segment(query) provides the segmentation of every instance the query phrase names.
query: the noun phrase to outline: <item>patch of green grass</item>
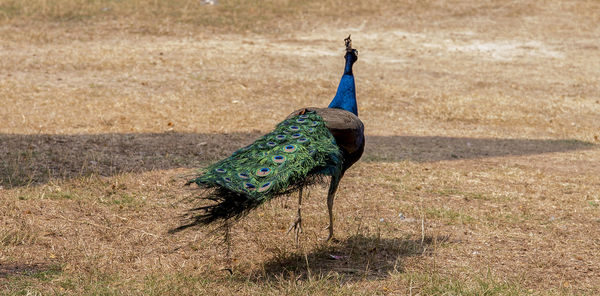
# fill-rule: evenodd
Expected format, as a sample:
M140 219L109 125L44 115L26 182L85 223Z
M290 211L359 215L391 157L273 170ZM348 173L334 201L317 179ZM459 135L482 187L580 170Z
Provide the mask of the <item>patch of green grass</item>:
M472 199L481 200L487 200L490 198L485 195L481 193L467 193L465 196L468 198Z
M38 237L38 235L34 230L27 226L22 226L16 229L10 229L0 230L0 247L7 246L14 246L27 245L35 243Z
M121 278L119 274L102 273L98 273L93 275L93 277L89 278L78 278L78 286L76 291L83 290L82 294L93 295L121 295L124 289L125 288L118 285L123 283Z
M446 188L442 189L431 190L428 192L433 193L442 196L459 196L463 197L467 199L486 200L489 200L490 198L482 193L478 192L468 192L462 191L452 188Z
M38 288L42 283L49 283L53 281L62 274L62 267L59 265L49 265L47 266L12 266L8 269L14 269L14 274L7 274L8 283L4 286L0 285L2 288L3 295L44 295L43 291ZM1 277L0 279L0 284L2 284Z
M44 199L57 200L73 200L78 199L81 197L79 194L69 191L54 191L52 192L44 193L40 195L19 195L17 198L20 200L30 200L38 198Z
M460 223L461 224L469 224L474 222L475 218L467 214L448 208L426 208L425 211L426 217L432 219L441 219L445 222L451 225Z
M121 192L119 193L110 195L108 200L101 199L107 204L110 204L115 205L122 209L125 208L130 208L139 206L143 204L143 200L140 198L135 196L134 194L126 192Z
M443 188L445 189L440 189L430 190L431 193L434 193L441 196L447 196L460 195L461 193L461 192L455 189L451 188Z
M57 200L64 199L76 199L78 196L76 194L66 191L61 191L57 192L52 192L44 195L45 198Z
M344 276L337 274L331 273L329 274L322 274L310 275L307 279L298 281L292 277L288 277L284 279L269 282L265 285L259 286L261 290L256 294L279 295L368 295L363 291L358 291L345 283L345 279ZM369 296L375 293L369 292Z
M419 294L424 295L473 295L479 296L483 295L487 296L500 295L528 295L532 294L514 282L501 280L493 277L490 273L481 277L477 277L465 280L438 274L431 274L418 272L397 273L392 276L398 278L398 280L409 284L405 292L412 292L413 295Z
M74 295L123 295L123 293L129 291L127 294L139 294L135 287L127 283L119 273L110 273L98 271L93 271L90 273L79 273L75 274L67 273L63 273L59 276L55 276L52 280L52 284L56 287L52 290L58 290L62 292L59 294Z
M28 18L39 19L44 19L56 21L69 21L86 19L103 12L101 8L106 6L110 1L103 0L99 1L79 0L60 0L54 1L32 0L28 1L22 0L6 0L0 7L0 19Z
M177 294L182 295L188 294L193 291L198 291L203 290L208 291L211 281L206 278L181 272L175 274L159 275L157 274L146 276L143 282L143 295L164 295L168 294L177 295Z
M112 203L118 205L129 205L133 204L136 200L133 196L127 193L121 193L114 198L112 199Z
M24 275L38 280L41 281L49 281L56 277L58 275L62 273L62 268L58 265L53 265L49 266L45 269L37 270L25 273Z
M11 18L15 16L19 13L19 8L13 3L2 3L4 4L0 4L0 17L7 18Z

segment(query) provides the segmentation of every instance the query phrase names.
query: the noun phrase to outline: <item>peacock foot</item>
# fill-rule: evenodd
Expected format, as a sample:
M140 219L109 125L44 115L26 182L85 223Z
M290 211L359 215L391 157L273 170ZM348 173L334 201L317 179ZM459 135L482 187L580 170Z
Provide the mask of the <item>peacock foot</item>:
M338 241L334 238L333 231L333 227L330 225L329 225L323 229L325 230L329 230L329 232L328 237L324 240L327 242L331 241L333 238L333 241Z
M294 229L295 235L295 243L298 244L299 237L299 233L301 233L303 232L302 227L302 220L300 215L298 215L296 219L289 228L286 234L287 234Z

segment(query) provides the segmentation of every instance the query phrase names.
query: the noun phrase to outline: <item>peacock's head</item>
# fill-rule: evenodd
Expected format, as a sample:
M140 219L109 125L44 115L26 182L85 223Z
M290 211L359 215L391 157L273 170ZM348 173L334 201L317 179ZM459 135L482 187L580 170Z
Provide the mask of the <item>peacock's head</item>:
M349 64L354 64L354 62L356 62L358 58L358 52L356 49L352 49L352 50L346 52L345 59L351 63Z

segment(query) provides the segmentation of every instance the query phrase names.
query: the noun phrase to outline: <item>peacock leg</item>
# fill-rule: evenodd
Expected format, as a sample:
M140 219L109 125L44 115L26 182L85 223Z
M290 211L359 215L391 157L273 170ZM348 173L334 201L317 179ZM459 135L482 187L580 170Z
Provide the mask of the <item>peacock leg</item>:
M329 234L326 240L327 241L331 240L333 237L333 208L334 198L336 191L338 187L341 176L332 176L331 180L327 199L327 203L329 216L329 225L325 228L329 230Z
M302 229L301 220L302 222L301 216L301 212L302 192L302 187L300 187L299 192L298 206L297 217L290 227L287 232L288 234L293 228L295 231L295 243L298 244L299 233L302 233Z

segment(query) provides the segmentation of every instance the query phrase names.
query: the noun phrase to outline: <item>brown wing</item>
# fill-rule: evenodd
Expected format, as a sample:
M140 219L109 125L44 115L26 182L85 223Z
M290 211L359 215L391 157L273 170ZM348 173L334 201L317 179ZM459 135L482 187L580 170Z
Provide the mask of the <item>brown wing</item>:
M361 120L354 114L345 110L333 108L321 108L309 107L296 110L289 115L288 118L301 114L307 111L316 111L324 120L328 129L329 129L336 140L336 142L344 154L344 170L348 168L361 157L364 150L365 141L364 140L364 126Z

